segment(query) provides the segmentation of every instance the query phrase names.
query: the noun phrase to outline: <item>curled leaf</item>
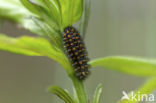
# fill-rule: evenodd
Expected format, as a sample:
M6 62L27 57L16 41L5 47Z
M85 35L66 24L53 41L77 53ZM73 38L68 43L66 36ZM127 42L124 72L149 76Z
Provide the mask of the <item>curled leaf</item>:
M94 94L93 103L100 103L100 99L102 92L102 86L103 85L99 84L96 89Z
M72 96L67 92L61 88L57 86L52 86L49 88L49 92L54 93L55 94L63 100L64 100L65 103L75 103Z

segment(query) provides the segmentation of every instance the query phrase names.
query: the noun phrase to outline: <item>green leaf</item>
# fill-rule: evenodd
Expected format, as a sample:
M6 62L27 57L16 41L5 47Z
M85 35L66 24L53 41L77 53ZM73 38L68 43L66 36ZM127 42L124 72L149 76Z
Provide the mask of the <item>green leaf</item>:
M6 51L14 53L19 54L30 56L46 56L56 61L62 65L65 69L67 71L68 75L73 75L73 68L71 68L71 65L69 61L61 50L52 45L51 45L49 41L43 38L39 37L34 37L24 36L16 38L9 37L2 34L0 34L0 50Z
M7 19L15 22L21 24L24 28L28 29L34 33L41 34L46 34L40 31L43 31L42 28L41 28L32 20L31 15L32 15L29 11L25 9L23 5L21 4L19 0L0 0L0 19Z
M0 37L0 49L6 51L12 52L14 53L27 55L34 56L34 55L37 56L47 56L53 58L55 60L61 59L62 57L61 51L55 49L49 42L49 41L43 38L37 37L32 37L24 36L17 38L12 38L1 34Z
M49 92L54 93L55 94L63 100L64 100L65 103L75 103L72 96L67 92L61 88L57 86L52 86L49 88Z
M35 4L33 4L28 0L20 0L23 5L31 12L39 16L40 16L40 11L36 9Z
M137 90L135 91L134 92L135 99L132 99L131 93L129 93L129 98L131 99L127 100L127 99L117 102L120 103L139 103L139 99L141 98L142 100L142 95L146 94L147 95L154 91L156 88L156 77L152 77L154 78L151 78L142 86ZM143 96L143 100L145 97L146 96Z
M23 7L19 1L20 0L0 0L0 18L3 19L7 19L20 23L18 22L22 22L24 17L27 17L27 15L31 14Z
M20 24L27 29L32 30L30 31L35 31L35 32L40 30L40 29L37 24L37 26L36 26L31 17L31 13L27 10L26 10L22 4L21 4L19 0L0 0L0 17L3 21L3 19L8 19L12 21L14 21Z
M90 62L88 63L93 67L100 66L105 68L108 69L109 69L121 72L128 74L139 76L156 76L156 60L146 59L136 58L132 57L128 57L114 56L115 57L111 57L101 58L97 59Z
M103 85L99 84L96 89L94 94L93 103L100 103L100 100L102 92L102 86Z
M21 0L21 1L26 8L28 8L29 11L33 13L34 12L40 17L34 17L34 16L24 20L23 23L21 23L23 27L26 27L24 28L28 29L34 33L49 37L52 41L54 46L55 45L57 47L62 48L61 36L59 31L60 25L61 24L60 21L61 21L60 16L60 11L58 10L58 6L57 6L55 1L51 2L48 0L45 1L45 2L38 0L37 1L39 2L31 2L27 0Z
M20 44L21 40L22 39L19 39L11 38L1 34L0 37L0 50L2 50L15 53L17 54L21 54L31 56L40 56L42 55L38 53L30 49L29 49L25 46Z
M62 19L62 25L63 25L62 29L63 29L68 26L70 26L74 23L80 19L83 11L83 0L58 0L60 4Z
M58 35L58 32L55 31L58 30L58 26L53 20L51 16L51 13L46 9L48 8L43 8L43 7L37 4L32 4L26 0L20 0L15 0L9 1L11 0L0 0L0 19L8 19L14 21L18 23L23 27L29 30L34 33L46 36L51 37L54 35L52 34L57 34L57 39L59 37L60 39L60 35ZM40 18L39 15L37 19L33 13L39 11L39 12L35 14L41 13L40 14ZM29 9L28 10L20 3L22 2L28 9L29 6ZM32 8L33 8L31 12L27 11L31 9ZM38 19L41 18L43 19ZM48 28L48 32L47 30ZM55 36L56 38L56 35Z
M31 12L37 15L38 15L39 18L43 19L44 23L45 22L50 26L51 26L52 29L57 30L59 29L59 27L56 20L54 19L54 15L57 15L55 13L57 12L52 12L51 14L50 9L53 9L51 8L49 9L48 7L47 9L48 5L43 6L43 4L39 4L38 2L31 2L28 0L20 0L23 5ZM51 3L49 2L46 4L50 3L49 5L53 4ZM44 3L48 2L46 1L47 2L42 2Z
M56 21L60 28L61 31L61 15L60 6L58 2L58 0L45 0L45 2L44 2L48 9L50 14L51 14L51 16L54 20L55 21Z

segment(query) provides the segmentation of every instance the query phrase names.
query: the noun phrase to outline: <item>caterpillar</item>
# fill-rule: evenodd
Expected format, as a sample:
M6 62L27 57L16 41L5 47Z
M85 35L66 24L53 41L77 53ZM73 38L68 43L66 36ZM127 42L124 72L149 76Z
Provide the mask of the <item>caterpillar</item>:
M86 78L89 73L89 70L88 70L90 67L88 63L88 55L83 41L79 33L74 27L70 26L68 28L67 26L64 30L63 37L63 42L64 48L68 57L71 62L71 63L74 68L75 74L78 78L78 79L82 80Z

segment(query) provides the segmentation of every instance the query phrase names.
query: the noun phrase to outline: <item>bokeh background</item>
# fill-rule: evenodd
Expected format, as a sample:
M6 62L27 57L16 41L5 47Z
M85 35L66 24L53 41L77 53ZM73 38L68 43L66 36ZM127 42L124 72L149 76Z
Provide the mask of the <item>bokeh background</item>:
M102 57L118 55L134 56L148 58L155 58L156 54L156 50L155 46L156 42L156 0L92 0L91 7L91 13L90 20L85 40L89 54L89 58L93 59L98 57ZM72 84L65 72L60 65L53 61L45 57L30 57L18 55L0 51L0 103L64 103L57 97L47 92L48 86L53 85L57 85L72 92ZM115 103L121 98L123 90L128 92L137 89L145 80L145 78L142 78L128 75L106 69L100 68L92 68L91 70L92 74L90 76L85 82L89 98L92 98L93 93L96 87L101 82L103 86L103 93L101 103ZM10 22L6 21L1 25L0 32L7 34L10 36L31 35L35 35L27 31Z

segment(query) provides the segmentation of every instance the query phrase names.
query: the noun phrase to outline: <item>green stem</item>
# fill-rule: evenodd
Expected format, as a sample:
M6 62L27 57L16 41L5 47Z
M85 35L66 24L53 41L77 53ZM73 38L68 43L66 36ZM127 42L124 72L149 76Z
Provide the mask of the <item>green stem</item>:
M79 98L79 103L88 103L87 97L85 89L83 82L83 81L78 80L75 76L72 76L71 78L75 89L77 94L78 100Z
M67 58L63 60L65 61L62 63L61 62L62 66L66 69L68 75L72 81L73 83L76 94L79 101L79 103L88 103L87 95L85 89L83 82L83 81L78 79L74 74L74 70L72 66L68 60Z

